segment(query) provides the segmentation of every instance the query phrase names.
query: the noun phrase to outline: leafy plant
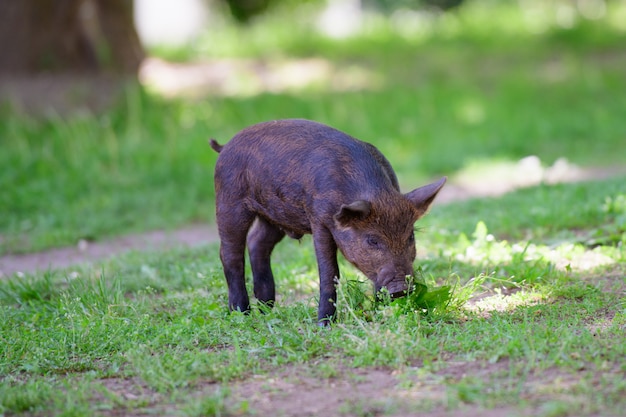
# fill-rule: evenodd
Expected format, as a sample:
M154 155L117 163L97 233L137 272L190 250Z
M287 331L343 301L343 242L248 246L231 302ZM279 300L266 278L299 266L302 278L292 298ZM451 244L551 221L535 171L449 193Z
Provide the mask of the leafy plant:
M601 208L610 220L610 223L594 230L590 234L583 243L587 246L594 247L612 245L624 245L626 242L626 194L617 194L613 196L607 196L604 203Z

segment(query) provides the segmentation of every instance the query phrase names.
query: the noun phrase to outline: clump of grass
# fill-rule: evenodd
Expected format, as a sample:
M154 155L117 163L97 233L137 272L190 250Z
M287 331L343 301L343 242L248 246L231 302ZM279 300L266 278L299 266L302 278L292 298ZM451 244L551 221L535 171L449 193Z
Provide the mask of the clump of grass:
M190 417L195 417L212 416L216 417L246 414L249 412L249 406L247 401L241 401L235 406L230 405L227 401L230 395L230 391L228 387L218 386L212 394L204 395L200 398L194 399L182 409L183 414Z
M606 196L604 203L601 207L602 212L606 214L608 222L591 231L582 243L589 247L608 246L623 246L626 242L626 194L620 193L616 193L618 194Z
M426 316L445 313L449 308L452 297L452 289L449 285L433 286L429 287L421 281L409 278L407 283L409 289L405 296L391 301L388 296L383 293L381 306L393 305L393 310L395 315L410 314L420 314Z
M459 313L469 299L479 291L484 290L488 276L482 274L464 281L457 274L452 274L441 283L437 283L432 277L427 284L422 271L419 267L415 273L415 277L407 277L407 285L409 289L404 296L392 299L385 288L378 294L372 294L370 283L356 279L343 279L338 287L339 321L361 320L365 322L370 322L388 316L397 317L411 315L430 319L434 318L449 317Z
M9 415L25 413L33 413L45 409L53 396L52 387L44 381L40 380L33 380L25 382L6 382L0 385L0 413Z
M0 303L7 305L17 305L21 307L26 307L32 303L44 303L52 298L59 290L57 286L53 283L52 273L46 271L42 278L36 279L31 276L22 276L17 280L11 280L6 282L0 283Z

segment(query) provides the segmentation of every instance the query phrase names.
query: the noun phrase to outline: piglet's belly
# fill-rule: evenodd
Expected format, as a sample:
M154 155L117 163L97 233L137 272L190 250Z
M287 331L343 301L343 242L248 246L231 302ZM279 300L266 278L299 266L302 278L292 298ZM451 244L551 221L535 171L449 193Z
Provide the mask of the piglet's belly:
M256 200L248 200L247 205L260 217L261 217L269 223L279 228L290 237L296 239L301 239L304 234L309 234L312 232L311 221L306 210L296 206L285 204L282 202L260 202Z

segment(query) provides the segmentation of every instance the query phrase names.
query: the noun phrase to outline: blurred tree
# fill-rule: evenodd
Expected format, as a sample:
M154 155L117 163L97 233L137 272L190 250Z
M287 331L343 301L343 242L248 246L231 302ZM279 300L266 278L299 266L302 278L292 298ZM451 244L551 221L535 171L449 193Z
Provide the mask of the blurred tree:
M298 6L305 2L322 4L328 1L316 0L221 0L227 4L234 19L241 23L248 23L252 18L265 12L278 5L284 6L287 5ZM402 8L414 9L427 8L432 8L445 11L461 5L464 0L362 0L363 6L371 6L386 11L390 11Z
M253 16L260 14L266 10L270 4L271 0L224 0L227 4L233 17L238 21L242 23L247 23Z
M0 72L10 73L65 72L95 72L108 71L131 74L136 73L144 54L142 47L134 27L132 0L0 0Z
M423 3L428 6L434 7L445 11L446 10L454 8L461 5L463 2L463 0L424 0Z
M386 11L390 11L402 8L412 9L433 8L445 11L461 5L464 0L364 0L364 4L368 4Z
M317 3L321 4L325 3L325 0L220 0L227 5L233 18L240 23L249 23L252 18L276 7L287 8L296 8L305 3Z

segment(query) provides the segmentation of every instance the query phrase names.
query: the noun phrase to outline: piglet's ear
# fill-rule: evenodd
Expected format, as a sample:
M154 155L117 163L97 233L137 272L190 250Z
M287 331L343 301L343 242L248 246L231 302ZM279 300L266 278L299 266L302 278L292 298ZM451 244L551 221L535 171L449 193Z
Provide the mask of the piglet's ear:
M338 213L335 214L334 218L340 226L345 227L349 227L353 221L363 219L369 215L371 211L371 203L367 201L363 200L358 200L348 204L342 205Z
M413 204L416 209L418 214L418 218L424 215L447 180L447 177L443 177L438 181L416 189L406 194L405 197Z

